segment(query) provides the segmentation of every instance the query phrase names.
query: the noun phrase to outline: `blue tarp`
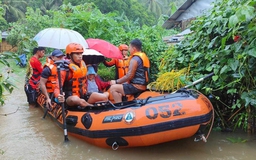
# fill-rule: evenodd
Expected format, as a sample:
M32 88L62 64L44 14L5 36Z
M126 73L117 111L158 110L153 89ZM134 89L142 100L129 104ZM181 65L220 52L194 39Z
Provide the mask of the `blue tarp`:
M27 63L26 54L23 54L19 55L19 61L15 61L17 62L15 63L21 67L25 67Z

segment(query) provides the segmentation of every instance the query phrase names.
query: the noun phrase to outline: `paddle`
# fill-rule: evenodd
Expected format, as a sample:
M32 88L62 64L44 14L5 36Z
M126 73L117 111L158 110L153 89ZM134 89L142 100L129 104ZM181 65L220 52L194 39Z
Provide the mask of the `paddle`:
M67 131L67 127L66 123L65 112L64 104L62 101L61 105L62 109L63 125L64 135L64 140L65 142L69 141ZM57 64L57 71L59 84L60 94L63 95L63 92L61 80L61 76L60 72L61 68L62 67L64 66L64 62L62 61L56 61L55 64Z

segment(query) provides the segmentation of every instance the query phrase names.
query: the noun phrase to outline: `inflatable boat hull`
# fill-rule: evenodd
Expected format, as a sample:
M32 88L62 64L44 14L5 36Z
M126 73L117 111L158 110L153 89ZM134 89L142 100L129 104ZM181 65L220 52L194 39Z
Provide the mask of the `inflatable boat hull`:
M97 146L107 148L119 148L130 147L147 146L190 137L196 134L200 126L208 124L212 118L213 110L211 102L202 94L197 91L189 90L168 94L156 96L157 94L148 91L143 94L143 100L139 96L136 100L115 104L110 102L99 104L99 106L88 107L85 109L81 110L74 108L66 109L66 120L68 133L78 138ZM62 120L61 108L57 104L52 111L48 113L60 127L63 127ZM150 95L154 95L156 97L150 97Z

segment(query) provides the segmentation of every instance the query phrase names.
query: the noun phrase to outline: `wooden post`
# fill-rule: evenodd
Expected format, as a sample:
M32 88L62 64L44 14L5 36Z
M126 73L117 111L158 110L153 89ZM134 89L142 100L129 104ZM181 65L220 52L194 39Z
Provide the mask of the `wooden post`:
M248 106L246 110L247 114L248 114L247 127L247 133L252 134L253 122L252 124L253 121L252 116L253 118L251 110L251 106Z

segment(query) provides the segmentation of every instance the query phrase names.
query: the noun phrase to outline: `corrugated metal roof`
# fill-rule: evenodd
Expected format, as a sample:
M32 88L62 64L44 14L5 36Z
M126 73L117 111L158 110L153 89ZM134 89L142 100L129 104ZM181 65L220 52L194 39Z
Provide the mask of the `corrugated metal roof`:
M164 28L169 29L173 28L177 23L178 25L178 22L176 20L179 16L189 8L196 0L187 0L172 16L166 21L165 22L162 26Z
M212 8L212 2L216 1L214 0L187 0L170 18L166 21L165 22L162 26L163 28L170 29L174 27L179 24L182 20L184 20L196 17L203 14L205 12L209 9Z

